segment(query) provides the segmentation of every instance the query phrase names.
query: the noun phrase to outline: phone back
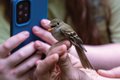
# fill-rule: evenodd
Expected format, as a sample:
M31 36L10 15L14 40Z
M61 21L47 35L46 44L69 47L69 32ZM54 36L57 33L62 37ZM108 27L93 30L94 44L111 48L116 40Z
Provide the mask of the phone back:
M20 48L25 45L31 42L32 41L38 40L39 38L35 36L32 32L32 30L33 26L37 25L40 26L40 20L44 18L47 18L48 5L48 1L46 0L12 0L11 3L12 8L11 10L12 14L11 17L12 15L11 19L12 17L11 24L11 36L12 36L20 32L25 31L29 31L30 33L30 37L20 45L17 49Z

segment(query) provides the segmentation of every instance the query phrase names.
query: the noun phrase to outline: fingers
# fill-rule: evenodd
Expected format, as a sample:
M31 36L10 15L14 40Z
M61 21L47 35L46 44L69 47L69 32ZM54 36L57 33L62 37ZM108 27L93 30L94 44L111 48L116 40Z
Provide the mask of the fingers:
M50 21L46 19L42 19L44 20L40 20L42 21L40 22L42 26L46 29L49 29L50 27Z
M60 57L59 61L59 65L61 69L61 70L66 76L68 73L72 73L73 68L72 64L68 55L68 53L65 53L64 55Z
M31 43L22 48L14 53L9 57L6 59L9 65L13 66L12 67L18 64L22 61L29 57L30 56L35 52L34 43L35 42L31 42Z
M81 70L79 74L79 70L76 70L78 69L73 67L68 55L68 53L67 53L62 56L60 58L58 63L60 67L61 73L62 71L61 75L61 79L64 80L79 80L82 78L79 78L79 75L81 75Z
M60 56L62 56L66 51L67 53L67 49L66 45L62 44L64 45L57 46L55 47L51 47L50 51L49 49L47 53L48 55L47 56L51 55L55 53L56 53Z
M63 44L60 44L56 46L50 47L51 46L47 44L40 41L36 41L35 44L35 48L41 52L44 53L46 53L47 56L51 55L55 53L59 54L59 56L60 56L66 52L67 50L67 46Z
M51 33L46 30L43 29L37 26L33 27L33 33L37 36L45 41L50 44L53 44L57 42L57 40L53 37Z
M35 48L41 52L39 53L47 53L48 49L49 50L50 47L51 46L46 43L39 41L35 41Z
M25 40L29 37L29 32L25 31L22 32L10 38L0 46L0 57L5 57L9 55L10 51L11 51L19 45Z
M120 78L120 67L115 68L110 70L98 70L98 73L102 76L112 78Z
M52 45L52 48L59 46L63 44L67 46L67 48L68 50L71 46L71 42L67 40L63 40L65 41L61 41L56 43Z
M41 56L39 55L35 55L33 56L29 59L17 67L13 70L11 71L14 73L18 76L22 76L24 74L28 71L35 66L36 62L40 59Z
M48 57L43 60L38 61L37 63L37 65L38 63L37 68L35 72L35 76L36 75L38 76L43 75L49 72L50 70L54 68L55 64L58 62L59 58L58 54L54 54Z
M60 57L61 56L66 52L67 52L67 50L70 46L70 42L66 40L66 41L59 42L51 46L51 47L48 51L48 53L47 51L48 56L53 54L54 53L58 53Z
M65 44L67 47L68 50L71 46L71 42L67 40L66 40L61 43Z

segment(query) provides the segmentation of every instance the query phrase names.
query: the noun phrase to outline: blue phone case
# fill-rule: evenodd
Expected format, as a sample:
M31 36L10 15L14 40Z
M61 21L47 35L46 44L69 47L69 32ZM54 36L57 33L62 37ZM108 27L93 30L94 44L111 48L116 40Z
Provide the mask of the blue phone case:
M39 38L35 36L32 32L32 30L33 26L37 25L40 26L40 20L44 18L47 18L48 4L48 0L29 0L30 2L30 17L29 21L25 22L26 23L18 24L17 21L17 15L16 17L17 10L17 6L16 5L21 1L28 1L26 0L12 0L11 2L12 6L11 4L12 8L12 9L11 13L12 11L11 19L12 17L11 24L11 36L16 35L16 34L21 32L24 31L29 31L30 33L30 37L25 41L18 47L17 48L17 49L22 47L31 42L32 41L38 40Z

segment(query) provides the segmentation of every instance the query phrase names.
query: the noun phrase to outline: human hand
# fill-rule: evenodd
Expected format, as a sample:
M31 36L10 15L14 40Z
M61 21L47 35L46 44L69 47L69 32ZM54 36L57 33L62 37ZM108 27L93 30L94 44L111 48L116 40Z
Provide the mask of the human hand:
M55 65L59 63L59 67L63 67L61 70L63 70L64 74L66 75L66 72L64 72L64 71L67 71L67 73L74 73L74 71L72 71L72 70L76 69L75 71L76 71L75 73L77 73L77 72L79 73L78 71L80 71L80 74L81 74L81 72L83 72L83 75L80 75L83 76L83 78L86 76L86 74L89 76L89 79L88 80L91 80L92 79L92 80L119 80L119 79L111 79L111 78L106 78L106 77L101 76L95 70L89 70L89 69L82 69L79 67L78 66L80 66L80 63L79 60L77 60L78 59L66 52L67 49L67 44L69 44L67 43L67 44L65 43L63 45L61 44L61 46L57 45L58 47L55 48L52 48L52 49L49 48L52 47L46 43L44 43L40 41L37 41L34 43L38 46L36 46L37 49L40 50L40 52L43 51L44 53L47 53L49 49L51 50L49 51L48 56L45 58L46 60L41 60L36 63L38 64L36 71L34 75L35 75L35 77L37 78L36 80L51 80L52 79L52 80L61 80L61 79L65 80L66 76L63 75L64 77L62 77L62 75L59 74L59 72L62 72L59 70L59 68L57 68L57 71L56 68L54 68L54 65ZM66 57L70 57L68 58L68 62L67 62L67 59L64 59L66 56L65 57L63 56L62 60L63 59L62 64L61 65L59 61L61 61L61 57L62 57L62 55L67 54L67 55L70 55ZM73 75L70 74L70 75L69 74L67 75L67 78L69 78L69 76L71 76L75 78L74 76L74 74ZM67 65L70 63L70 65L72 64L72 68L74 68L74 69L71 69L71 67L70 66L66 66ZM63 63L66 63L64 65L62 65ZM84 71L86 73L84 76ZM72 62L72 61L75 61L75 63ZM77 63L77 67L75 65ZM77 77L78 79L77 80L79 80L78 76ZM53 70L53 67L55 70ZM68 69L71 69L71 70L68 70ZM41 66L43 66L42 68ZM66 66L65 68L64 66ZM83 80L85 80L84 78ZM85 77L88 78L88 77ZM82 80L82 79L79 79ZM64 51L62 52L62 51ZM63 53L63 52L65 52ZM53 54L55 54L53 55ZM39 69L41 69L39 70ZM78 69L80 69L78 70ZM58 71L60 71L58 72ZM41 77L41 76L43 76ZM90 78L92 78L90 79ZM52 54L53 53L53 54ZM60 56L61 55L61 56ZM67 64L68 63L68 64ZM66 65L65 65L66 64ZM77 71L76 70L77 70ZM71 71L72 71L72 72ZM78 74L77 75L78 75ZM68 76L69 75L69 76ZM76 76L76 75L75 75ZM71 77L70 77L71 78ZM73 79L74 80L74 79Z
M110 70L98 70L98 73L102 76L112 78L120 78L120 67L115 67L117 68L114 68Z
M0 79L3 80L28 80L30 78L29 73L30 69L35 66L35 62L41 57L39 55L33 54L35 52L34 43L35 42L32 42L24 47L20 49L13 53L10 52L14 49L25 40L29 37L29 33L25 31L23 32L22 32L10 38L2 44L0 46ZM34 55L31 57L29 56Z
M78 69L80 68L75 68L71 62L67 52L67 48L71 47L70 46L70 42L68 41L62 42L64 43L57 44L57 46L54 45L54 46L50 48L50 46L48 44L38 41L36 43L36 48L39 50L45 52L43 53L47 53L47 58L46 56L45 60L41 61L42 60L38 61L38 65L36 70L35 73L36 77L37 77L37 80L90 80L90 78L82 71ZM55 65L59 65L60 71L60 73L59 74L54 72L53 68L54 70L55 68L54 69ZM41 76L39 77L36 76ZM46 46L46 50L45 48Z
M48 30L50 28L50 21L46 19L43 19L43 20L42 19L40 24L42 25L43 28L37 26L33 27L33 33L41 39L48 43L49 45L52 45L55 44L56 42L58 42L52 35L50 32L48 32ZM77 52L74 46L71 46L71 48L69 49L70 54L72 54L74 57L80 58L78 56ZM82 64L81 67L82 67ZM43 29L43 28L45 28Z

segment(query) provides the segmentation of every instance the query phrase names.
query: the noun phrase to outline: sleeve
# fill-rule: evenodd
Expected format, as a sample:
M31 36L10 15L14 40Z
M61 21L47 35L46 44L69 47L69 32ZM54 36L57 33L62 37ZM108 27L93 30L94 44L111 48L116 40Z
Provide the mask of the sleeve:
M120 42L120 0L107 0L110 2L108 2L110 6L111 10L111 20L110 25L111 37L112 41L116 43L119 42Z

